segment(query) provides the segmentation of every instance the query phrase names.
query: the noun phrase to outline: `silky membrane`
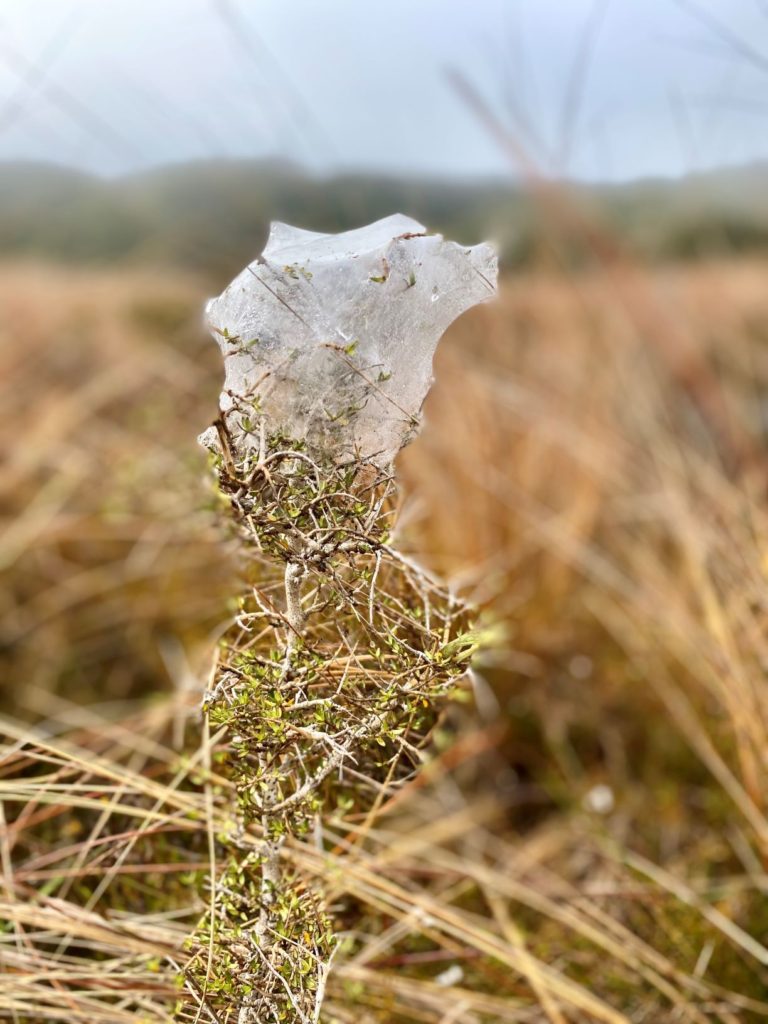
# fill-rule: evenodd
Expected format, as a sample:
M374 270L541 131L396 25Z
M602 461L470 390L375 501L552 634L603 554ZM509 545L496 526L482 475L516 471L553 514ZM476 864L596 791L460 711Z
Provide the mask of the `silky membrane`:
M225 378L220 405L228 433L240 449L258 445L263 434L283 433L336 460L355 458L387 466L418 428L422 405L432 382L432 362L437 343L448 326L464 311L496 294L497 256L489 243L466 247L428 233L420 223L398 213L356 230L333 235L311 232L274 222L262 256L245 268L220 295L206 305L206 320L224 356ZM218 433L213 428L200 437L209 448L218 446Z

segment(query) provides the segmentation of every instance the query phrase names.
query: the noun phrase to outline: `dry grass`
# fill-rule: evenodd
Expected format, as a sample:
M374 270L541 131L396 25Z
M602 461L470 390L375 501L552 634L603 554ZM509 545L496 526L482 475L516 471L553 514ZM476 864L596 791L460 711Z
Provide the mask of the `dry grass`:
M750 1021L768 1017L768 815L766 420L768 305L762 264L737 263L644 273L627 292L605 273L566 277L543 272L507 282L500 304L465 317L445 342L423 436L401 459L408 494L402 529L413 551L461 583L498 626L499 648L487 654L475 712L446 722L435 738L435 758L422 777L358 834L328 836L331 853L295 843L288 855L323 880L350 938L336 960L327 1001L328 1019L345 1023ZM197 328L202 282L137 275L78 275L56 269L6 266L0 273L3 450L0 625L7 718L0 772L3 811L0 1018L15 1021L170 1021L184 938L204 908L196 893L217 850L208 837L226 829L227 782L217 775L218 739L198 734L196 706L214 634L238 585L193 436L212 418L218 383L216 353ZM353 849L356 856L337 871L335 854Z
M204 423L215 398L217 363L199 329L201 284L187 280L158 284L154 275L89 274L16 265L0 271L0 300L4 313L0 353L0 377L4 383L0 433L5 465L0 485L0 513L3 517L0 563L5 585L0 602L0 636L14 676L25 683L13 696L26 711L46 710L50 691L72 700L117 700L155 691L165 662L181 672L180 653L190 637L220 621L224 596L232 593L231 565L222 562L205 489L205 458L195 445L195 424Z

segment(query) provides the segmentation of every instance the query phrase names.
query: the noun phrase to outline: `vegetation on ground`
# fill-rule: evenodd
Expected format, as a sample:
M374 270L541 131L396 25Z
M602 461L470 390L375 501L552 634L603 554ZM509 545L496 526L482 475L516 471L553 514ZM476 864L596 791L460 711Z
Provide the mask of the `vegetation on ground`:
M325 849L310 834L286 844L296 871L321 885L343 935L327 984L326 1019L340 1024L534 1022L762 1021L767 1015L768 699L766 682L768 296L763 262L746 260L644 270L529 271L506 279L498 305L474 310L452 328L440 354L425 430L398 462L403 485L402 541L410 555L449 578L494 624L494 642L478 666L473 699L439 718L422 773L371 815L351 807ZM198 321L207 282L197 277L7 265L0 270L0 363L7 390L0 412L3 450L0 631L3 689L0 860L0 1017L15 1022L170 1022L190 955L188 937L211 905L205 884L225 855L235 783L222 768L222 736L203 727L200 709L216 640L237 613L238 565L195 435L215 416L219 357Z

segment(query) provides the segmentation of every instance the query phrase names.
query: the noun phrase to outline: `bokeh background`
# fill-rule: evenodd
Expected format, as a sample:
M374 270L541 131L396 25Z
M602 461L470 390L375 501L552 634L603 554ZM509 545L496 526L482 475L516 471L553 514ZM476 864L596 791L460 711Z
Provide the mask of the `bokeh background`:
M467 244L491 237L501 250L501 298L461 318L442 343L423 434L401 457L404 544L480 606L497 640L481 661L475 703L445 721L431 770L379 825L364 870L339 897L357 906L354 955L340 959L329 989L329 1018L340 1022L745 1021L768 1017L768 690L768 491L768 6L760 0L382 0L378 3L248 0L4 0L0 13L0 681L5 739L0 785L3 811L0 1016L12 1020L168 1021L173 969L200 904L188 883L205 875L205 848L193 828L158 851L128 837L123 813L157 799L156 783L203 793L195 751L199 698L240 585L237 554L195 436L214 419L221 375L217 349L202 327L202 304L261 250L271 218L334 232L400 211ZM105 810L100 776L123 787ZM374 893L374 878L389 877L399 889Z

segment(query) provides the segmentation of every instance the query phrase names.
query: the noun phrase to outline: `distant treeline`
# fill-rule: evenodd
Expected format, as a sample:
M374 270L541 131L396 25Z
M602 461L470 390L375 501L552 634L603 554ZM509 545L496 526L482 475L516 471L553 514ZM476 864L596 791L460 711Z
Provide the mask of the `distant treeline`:
M24 256L84 263L148 262L190 268L219 277L233 273L260 251L271 219L285 220L310 229L336 231L360 225L393 212L403 212L466 244L488 237L499 243L504 264L510 268L551 260L577 265L592 259L589 241L572 229L565 231L556 211L513 184L501 181L466 183L353 174L322 178L311 177L292 165L275 162L217 161L162 168L112 181L64 168L40 164L0 163L0 258ZM618 186L568 186L568 196L631 249L649 259L689 259L748 251L768 252L768 164L713 172L677 181L650 181Z

